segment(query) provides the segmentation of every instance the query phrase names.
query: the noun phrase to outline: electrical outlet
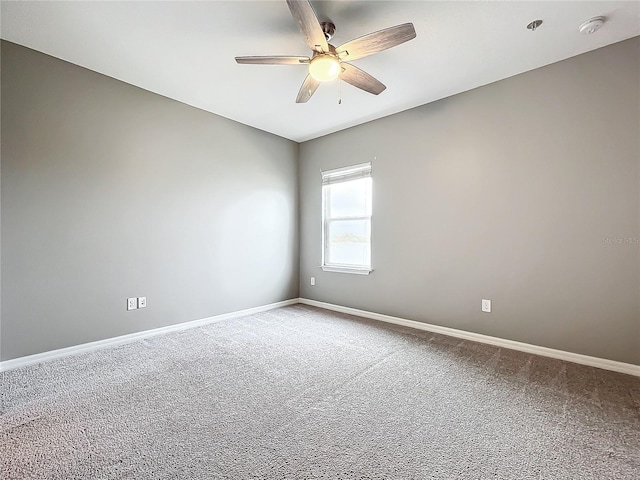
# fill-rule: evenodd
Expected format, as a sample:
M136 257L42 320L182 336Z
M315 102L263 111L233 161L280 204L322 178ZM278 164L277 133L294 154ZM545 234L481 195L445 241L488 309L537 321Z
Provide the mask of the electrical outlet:
M134 297L132 298L128 298L127 301L127 310L133 310L138 308L137 300L138 299Z
M146 297L138 297L137 302L137 308L144 308L147 306L147 302Z
M315 286L315 277L311 277L310 280L310 284L313 286Z
M482 311L488 313L492 312L491 311L491 300L483 299L482 300Z

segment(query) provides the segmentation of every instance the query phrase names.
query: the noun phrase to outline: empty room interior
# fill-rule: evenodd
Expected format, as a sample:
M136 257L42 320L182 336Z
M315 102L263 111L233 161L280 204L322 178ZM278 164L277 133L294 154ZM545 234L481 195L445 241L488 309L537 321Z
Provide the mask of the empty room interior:
M405 1L297 0L165 2L1 1L0 479L37 479L635 479L640 478L640 1Z

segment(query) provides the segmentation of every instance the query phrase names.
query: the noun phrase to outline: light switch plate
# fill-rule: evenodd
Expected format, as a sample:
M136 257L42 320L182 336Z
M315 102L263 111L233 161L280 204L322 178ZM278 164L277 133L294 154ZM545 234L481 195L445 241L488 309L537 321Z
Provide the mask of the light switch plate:
M137 302L137 308L145 308L147 305L147 301L146 297L138 297Z

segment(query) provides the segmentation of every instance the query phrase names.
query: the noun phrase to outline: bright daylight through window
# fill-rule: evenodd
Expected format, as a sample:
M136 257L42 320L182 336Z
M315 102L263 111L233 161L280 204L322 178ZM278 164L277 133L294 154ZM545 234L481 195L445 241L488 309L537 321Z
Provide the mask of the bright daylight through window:
M371 271L371 241L372 190L371 163L366 163L322 172L323 218L323 255L322 268L326 271L367 274Z

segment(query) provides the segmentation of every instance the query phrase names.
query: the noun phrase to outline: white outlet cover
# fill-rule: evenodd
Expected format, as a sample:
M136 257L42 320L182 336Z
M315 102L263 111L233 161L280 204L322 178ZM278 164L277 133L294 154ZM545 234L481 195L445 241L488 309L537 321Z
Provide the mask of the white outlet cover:
M482 300L482 311L488 313L492 312L491 311L491 300L483 299Z
M137 302L137 308L145 308L147 305L147 301L146 297L138 297Z
M127 301L127 310L133 310L138 308L137 298L135 297L131 298L128 298Z

